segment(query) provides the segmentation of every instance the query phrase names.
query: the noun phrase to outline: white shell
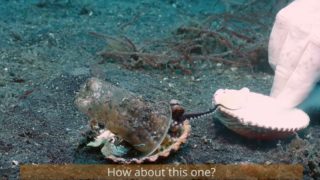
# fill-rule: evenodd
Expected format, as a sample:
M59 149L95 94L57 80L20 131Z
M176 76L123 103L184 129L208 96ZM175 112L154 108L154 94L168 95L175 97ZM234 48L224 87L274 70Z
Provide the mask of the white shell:
M215 115L225 126L234 131L249 138L264 139L271 139L285 137L294 133L308 126L310 121L308 115L301 110L294 108L287 108L283 106L272 97L253 92L250 92L248 88L244 88L240 90L218 89L213 97L213 104L219 106Z

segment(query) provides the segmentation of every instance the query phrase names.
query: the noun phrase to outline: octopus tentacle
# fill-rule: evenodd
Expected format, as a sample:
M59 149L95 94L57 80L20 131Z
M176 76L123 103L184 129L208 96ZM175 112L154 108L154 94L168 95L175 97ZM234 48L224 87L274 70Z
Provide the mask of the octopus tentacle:
M202 112L192 113L182 114L184 115L178 120L183 121L187 119L191 120L193 119L197 119L211 115L214 113L218 106L214 106L216 107L209 109L208 111Z
M207 111L201 112L197 112L185 113L185 111L181 104L178 100L171 100L170 103L172 111L172 116L173 120L180 124L186 120L198 119L204 117L211 115L214 113L218 106L219 105L215 106Z

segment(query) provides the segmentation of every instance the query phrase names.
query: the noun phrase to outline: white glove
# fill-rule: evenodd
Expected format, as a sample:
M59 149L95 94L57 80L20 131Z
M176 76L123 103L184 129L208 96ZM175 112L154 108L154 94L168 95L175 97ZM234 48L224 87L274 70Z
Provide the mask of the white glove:
M275 24L272 30L269 43L269 63L275 71L275 75L271 92L271 96L275 97L281 103L286 106L291 108L296 106L302 102L307 97L314 86L320 79L320 0L296 0L277 13Z

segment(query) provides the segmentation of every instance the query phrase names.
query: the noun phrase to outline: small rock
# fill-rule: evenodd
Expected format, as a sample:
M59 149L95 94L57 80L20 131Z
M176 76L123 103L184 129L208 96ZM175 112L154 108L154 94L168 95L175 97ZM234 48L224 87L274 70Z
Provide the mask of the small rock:
M208 137L204 136L201 138L203 140L205 144L208 144L212 142L212 140L207 138Z
M273 163L271 161L267 161L263 164L267 165L271 165Z
M238 68L236 67L232 67L229 69L233 72L237 71Z
M174 84L172 83L168 83L168 85L170 88L174 87Z
M252 79L252 76L250 75L246 75L244 76L248 79Z
M12 163L12 165L16 166L19 165L19 162L15 160L13 160Z

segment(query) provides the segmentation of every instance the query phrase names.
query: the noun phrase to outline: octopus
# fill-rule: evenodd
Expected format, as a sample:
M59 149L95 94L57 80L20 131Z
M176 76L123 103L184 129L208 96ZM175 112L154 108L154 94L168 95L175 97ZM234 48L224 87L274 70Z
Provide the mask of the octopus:
M169 102L156 102L148 101L137 95L114 85L96 78L90 78L80 89L76 96L75 103L79 110L86 114L90 119L89 123L90 129L95 135L93 139L87 145L91 147L100 148L102 153L106 158L115 162L124 163L133 163L154 162L161 158L168 157L171 153L179 150L186 141L190 134L191 128L189 120L192 119L202 117L213 112L211 111L200 113L186 113L180 102L176 100L172 100Z
M281 138L285 138L307 127L310 120L307 114L301 110L296 108L287 108L278 103L277 100L272 97L250 91L247 87L239 90L225 89L220 89L215 92L212 101L215 110L216 108L215 116L224 125L231 130L241 135L251 139L270 140Z

